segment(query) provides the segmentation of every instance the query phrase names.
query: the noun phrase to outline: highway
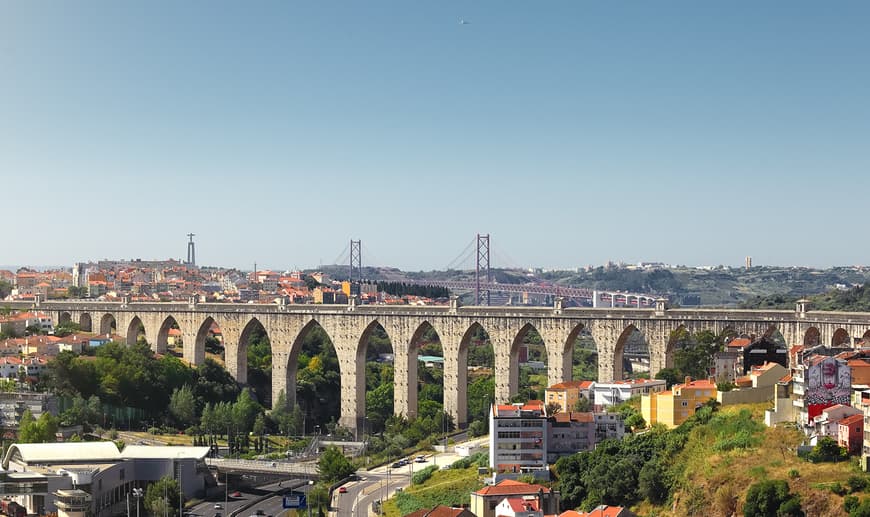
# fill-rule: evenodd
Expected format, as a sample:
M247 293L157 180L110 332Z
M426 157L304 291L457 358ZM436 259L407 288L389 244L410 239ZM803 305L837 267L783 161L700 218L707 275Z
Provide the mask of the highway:
M409 487L411 474L434 464L440 466L449 465L461 457L454 452L427 456L426 461L421 463L413 462L406 466L394 469L387 465L375 468L369 471L361 470L357 473L363 480L348 483L344 485L348 492L341 494L338 489L334 492L332 506L338 508L336 517L363 517L375 514L371 510L373 501L380 499L386 500L392 497L399 488L403 489ZM487 444L488 437L483 437L467 443Z

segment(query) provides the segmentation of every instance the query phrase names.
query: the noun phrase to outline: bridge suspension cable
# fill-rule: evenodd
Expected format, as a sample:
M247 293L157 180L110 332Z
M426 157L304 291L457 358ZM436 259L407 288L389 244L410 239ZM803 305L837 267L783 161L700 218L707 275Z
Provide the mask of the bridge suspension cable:
M459 265L467 263L470 264L475 254L474 249L477 241L475 237L469 241L467 245L463 251L447 265L446 270L456 269Z
M335 265L347 263L349 260L349 255L348 253L350 245L351 244L347 243L341 253L333 260L332 265Z

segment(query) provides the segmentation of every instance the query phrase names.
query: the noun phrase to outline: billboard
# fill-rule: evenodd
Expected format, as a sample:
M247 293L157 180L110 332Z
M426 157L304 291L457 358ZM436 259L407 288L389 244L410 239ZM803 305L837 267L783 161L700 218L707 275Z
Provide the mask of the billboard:
M808 412L809 423L825 409L837 404L851 405L851 370L846 361L832 357L820 356L815 356L809 359L809 364L806 370L806 379L805 402Z

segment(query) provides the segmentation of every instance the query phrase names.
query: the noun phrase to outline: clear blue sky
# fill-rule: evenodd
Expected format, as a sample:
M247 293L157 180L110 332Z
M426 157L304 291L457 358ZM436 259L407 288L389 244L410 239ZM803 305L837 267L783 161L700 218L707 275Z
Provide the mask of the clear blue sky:
M491 233L498 265L570 267L614 261L654 260L677 264L741 264L747 254L758 264L870 264L867 206L870 175L870 2L709 2L341 2L69 2L0 0L0 172L4 226L0 264L68 264L85 259L184 257L187 232L196 233L199 264L251 267L253 262L271 268L311 267L334 260L352 237L364 240L364 262L413 269L441 269L457 257L477 232Z

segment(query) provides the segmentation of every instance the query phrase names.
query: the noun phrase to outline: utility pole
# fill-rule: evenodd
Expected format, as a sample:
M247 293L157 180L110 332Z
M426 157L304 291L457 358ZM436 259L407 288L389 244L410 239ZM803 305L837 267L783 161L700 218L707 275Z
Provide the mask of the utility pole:
M489 284L491 280L490 269L490 234L485 235L477 234L476 242L477 244L476 263L475 276L476 285L475 300L475 305L480 306L482 301L484 301L483 305L490 306L490 292L488 287L484 290L485 294L485 300L482 300L481 277L485 275L485 284Z

